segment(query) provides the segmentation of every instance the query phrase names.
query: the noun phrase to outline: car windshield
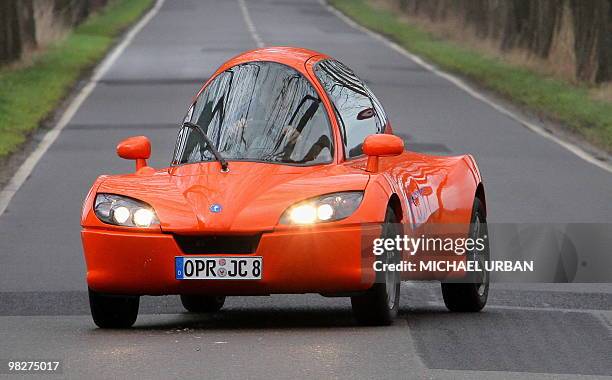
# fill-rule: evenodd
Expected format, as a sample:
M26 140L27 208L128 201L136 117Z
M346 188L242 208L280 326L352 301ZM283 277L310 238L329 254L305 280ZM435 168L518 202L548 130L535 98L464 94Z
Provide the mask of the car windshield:
M333 155L333 146L330 125L325 109L315 90L306 78L290 67L275 62L251 62L232 67L217 76L204 90L190 109L185 119L200 126L224 158L229 161L256 161L304 165L311 165L331 162ZM215 160L201 135L192 129L182 127L178 137L172 164L180 164Z

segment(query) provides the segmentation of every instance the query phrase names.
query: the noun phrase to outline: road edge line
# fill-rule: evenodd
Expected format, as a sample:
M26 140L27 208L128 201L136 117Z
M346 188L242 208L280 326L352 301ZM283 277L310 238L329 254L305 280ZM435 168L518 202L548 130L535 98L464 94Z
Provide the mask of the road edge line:
M265 45L262 39L258 33L252 20L246 4L245 0L238 0L239 5L247 28L257 47L260 48L264 47Z
M155 4L125 35L119 44L113 48L97 66L94 70L93 74L86 84L78 93L76 97L72 100L55 125L43 137L33 152L32 151L5 186L0 192L0 217L5 212L13 197L29 177L39 161L58 137L62 131L94 89L99 79L103 76L140 31L159 11L165 0L156 0Z
M496 102L466 83L465 81L456 76L441 70L416 55L409 52L401 46L380 34L369 29L359 24L337 9L328 4L326 0L319 0L319 3L330 12L350 26L366 34L375 39L380 41L393 50L397 52L436 75L450 82L474 98L488 105L500 113L516 121L524 127L541 136L556 143L585 161L602 169L612 174L612 164L598 160L598 159L578 146L562 139L552 134L545 129L529 121Z

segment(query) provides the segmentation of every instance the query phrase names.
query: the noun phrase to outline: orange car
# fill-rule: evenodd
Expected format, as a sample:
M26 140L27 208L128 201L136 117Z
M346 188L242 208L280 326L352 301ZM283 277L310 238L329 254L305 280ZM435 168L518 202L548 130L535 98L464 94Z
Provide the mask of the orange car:
M373 261L398 262L402 256L390 250L378 258L371 251L372 238L419 230L432 223L486 224L484 189L476 163L471 156L440 157L405 151L403 140L394 135L384 109L368 87L348 67L327 55L301 48L275 47L247 51L223 64L204 85L192 102L179 132L171 166L157 170L146 165L152 149L146 136L130 137L117 145L118 156L136 161L135 173L99 176L84 201L81 223L91 310L94 321L99 327L129 327L136 321L140 295L178 294L188 312L209 312L221 309L226 296L284 293L318 293L328 296L350 296L356 320L365 324L390 324L398 310L401 276L398 272L373 270ZM443 296L450 310L481 310L487 299L488 279L472 283L443 283Z

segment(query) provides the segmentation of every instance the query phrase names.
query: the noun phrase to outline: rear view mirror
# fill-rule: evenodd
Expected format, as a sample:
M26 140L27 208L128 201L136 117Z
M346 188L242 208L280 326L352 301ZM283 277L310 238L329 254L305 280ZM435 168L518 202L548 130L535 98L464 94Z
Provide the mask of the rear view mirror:
M378 158L381 156L394 156L403 153L404 149L404 143L402 139L394 135L388 134L373 134L375 135L370 135L365 138L362 148L364 154L368 155L368 160L366 170L372 172L378 172Z
M144 136L136 136L134 137L130 137L121 141L117 146L117 153L119 157L126 159L131 159L136 160L136 171L137 171L148 166L146 160L150 158L151 152L151 144L149 139Z

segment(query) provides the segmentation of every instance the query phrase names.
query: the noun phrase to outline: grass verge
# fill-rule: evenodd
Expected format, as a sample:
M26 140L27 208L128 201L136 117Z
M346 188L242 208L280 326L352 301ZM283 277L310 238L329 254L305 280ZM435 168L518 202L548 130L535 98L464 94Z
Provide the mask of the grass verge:
M328 0L330 4L362 25L388 37L411 52L420 56L446 70L463 75L529 109L560 122L567 126L569 130L581 136L587 141L607 151L612 153L612 106L609 102L595 100L590 97L588 87L573 85L565 81L540 74L527 69L514 66L494 58L487 57L482 54L448 41L441 40L418 28L400 20L397 15L388 10L373 6L368 0Z
M34 58L32 64L21 68L0 68L0 160L17 150L31 132L37 128L42 120L55 109L85 71L91 69L105 54L113 44L116 37L151 7L153 0L113 0L102 10L77 27L64 39L54 44Z

